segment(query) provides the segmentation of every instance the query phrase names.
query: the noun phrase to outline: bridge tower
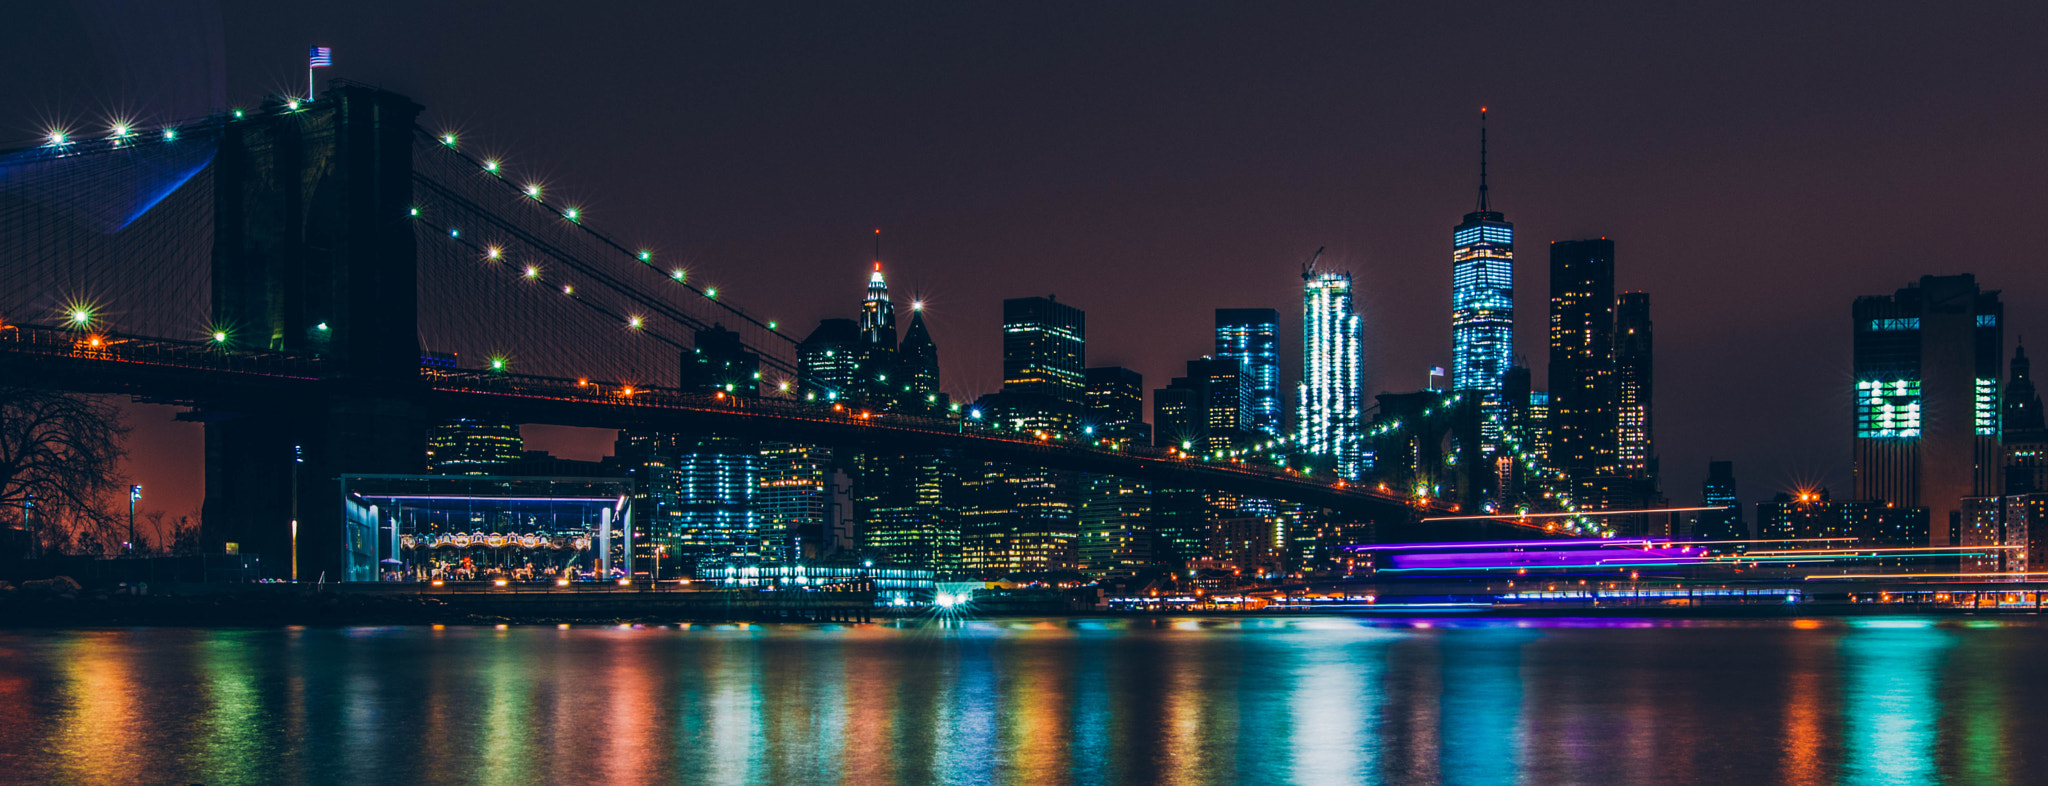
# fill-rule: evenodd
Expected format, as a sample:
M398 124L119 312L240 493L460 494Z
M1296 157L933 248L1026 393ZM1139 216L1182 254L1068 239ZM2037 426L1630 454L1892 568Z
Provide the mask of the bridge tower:
M413 137L420 106L401 94L340 82L316 101L274 105L228 126L215 165L215 244L212 258L213 318L242 345L319 355L327 368L317 394L230 411L205 410L207 483L203 514L203 539L213 554L231 543L262 558L264 575L283 577L295 566L301 580L344 580L351 545L345 541L339 474L423 472L425 420L420 404L415 236L408 212L413 204ZM373 539L367 565L377 562Z

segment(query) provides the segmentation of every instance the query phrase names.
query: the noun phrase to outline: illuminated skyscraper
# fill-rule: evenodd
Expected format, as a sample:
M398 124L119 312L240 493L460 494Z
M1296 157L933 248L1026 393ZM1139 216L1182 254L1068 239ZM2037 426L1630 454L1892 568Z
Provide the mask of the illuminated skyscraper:
M1247 431L1276 436L1283 432L1283 412L1279 386L1279 364L1277 347L1278 313L1273 309L1217 309L1215 358L1237 361L1247 402L1246 420L1240 427Z
M430 427L427 442L427 463L430 471L440 474L495 474L495 466L522 459L523 455L523 442L518 424L467 418L458 418Z
M1005 299L1003 306L1003 387L988 416L1008 428L1069 434L1077 432L1085 405L1085 314L1079 309L1047 297Z
M1640 478L1651 478L1655 473L1656 456L1653 439L1653 382L1652 325L1649 313L1649 295L1644 292L1627 292L1620 295L1616 307L1615 349L1616 429L1618 474Z
M1036 394L1077 404L1081 402L1085 388L1085 314L1079 308L1057 302L1053 297L1007 298L1003 304L1004 335L1003 346L1004 372L1003 392Z
M958 495L953 459L943 454L919 453L915 454L870 454L859 457L855 501L858 513L863 552L881 558L894 565L935 569L945 575L959 571L961 528L952 504Z
M827 543L826 528L831 515L833 500L831 450L820 446L774 442L760 445L755 506L765 544L764 559L785 561L803 558L806 545L814 552Z
M1490 210L1487 180L1485 114L1482 108L1478 208L1454 228L1452 329L1453 335L1452 390L1473 392L1480 397L1482 438L1489 448L1498 445L1505 407L1502 391L1513 356L1513 224L1505 220L1504 214Z
M1142 375L1136 371L1121 367L1097 367L1086 369L1087 386L1085 393L1087 407L1086 424L1094 430L1092 437L1126 443L1146 444L1150 441L1151 432L1143 417L1144 392Z
M1860 296L1853 305L1855 410L1854 468L1857 498L1929 509L1929 545L1950 546L1962 523L1960 501L1965 497L1998 495L2003 482L1999 382L2002 362L2003 310L1998 291L1981 291L1972 275L1927 276L1890 296Z
M1548 422L1551 433L1550 465L1565 471L1573 480L1616 473L1614 342L1614 244L1605 238L1552 243L1549 382L1550 406Z
M1312 266L1305 269L1303 374L1298 389L1296 433L1301 451L1307 454L1311 469L1332 467L1340 477L1356 480L1364 470L1361 413L1362 360L1360 319L1355 310L1351 274L1316 270Z
M894 310L889 295L880 260L876 259L869 279L867 292L862 304L861 317L862 338L864 342L892 351L896 348L897 340Z

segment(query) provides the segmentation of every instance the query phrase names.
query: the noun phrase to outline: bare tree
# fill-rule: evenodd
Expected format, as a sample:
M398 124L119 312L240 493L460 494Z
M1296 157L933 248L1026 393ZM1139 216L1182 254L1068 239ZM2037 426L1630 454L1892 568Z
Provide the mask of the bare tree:
M125 456L124 438L128 431L117 408L104 400L38 389L0 386L0 504L37 532L38 540L83 551L104 551L119 538L109 538L116 520L105 504L119 487L118 467Z

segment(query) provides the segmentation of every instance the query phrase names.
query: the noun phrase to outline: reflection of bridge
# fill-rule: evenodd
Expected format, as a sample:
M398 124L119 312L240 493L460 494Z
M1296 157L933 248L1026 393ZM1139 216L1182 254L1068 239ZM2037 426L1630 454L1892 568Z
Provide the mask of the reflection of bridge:
M257 553L282 554L298 497L303 566L336 574L340 516L329 480L345 472L418 472L427 424L455 415L574 426L654 429L896 451L948 450L970 457L1117 475L1295 501L1394 524L1412 518L1406 500L1279 469L1138 447L1114 449L966 428L959 419L843 409L781 396L702 395L660 385L601 381L674 379L696 330L734 328L767 374L795 377L794 339L677 267L661 268L652 251L631 249L587 227L578 208L549 200L538 185L511 182L499 162L458 153L455 138L427 134L413 122L421 107L393 93L340 82L317 102L287 101L182 126L144 131L119 125L103 139L66 138L0 157L0 251L9 261L0 285L0 375L54 387L191 406L207 429L206 543L236 542ZM477 371L420 365L422 348L495 360Z

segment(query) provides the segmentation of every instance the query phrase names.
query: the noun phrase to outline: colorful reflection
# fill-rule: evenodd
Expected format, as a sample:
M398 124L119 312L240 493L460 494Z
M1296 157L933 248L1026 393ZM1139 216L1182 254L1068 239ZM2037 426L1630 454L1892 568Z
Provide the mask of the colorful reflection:
M1991 628L1924 619L1689 624L1576 620L1444 620L1373 622L1334 618L1223 620L1188 618L824 626L784 625L5 632L0 646L0 780L49 783L560 782L1073 784L1648 782L1857 783L2010 782L2048 766L2048 752L2030 742L2048 706L2048 678L2035 664L2048 642L2048 625L2017 617Z

